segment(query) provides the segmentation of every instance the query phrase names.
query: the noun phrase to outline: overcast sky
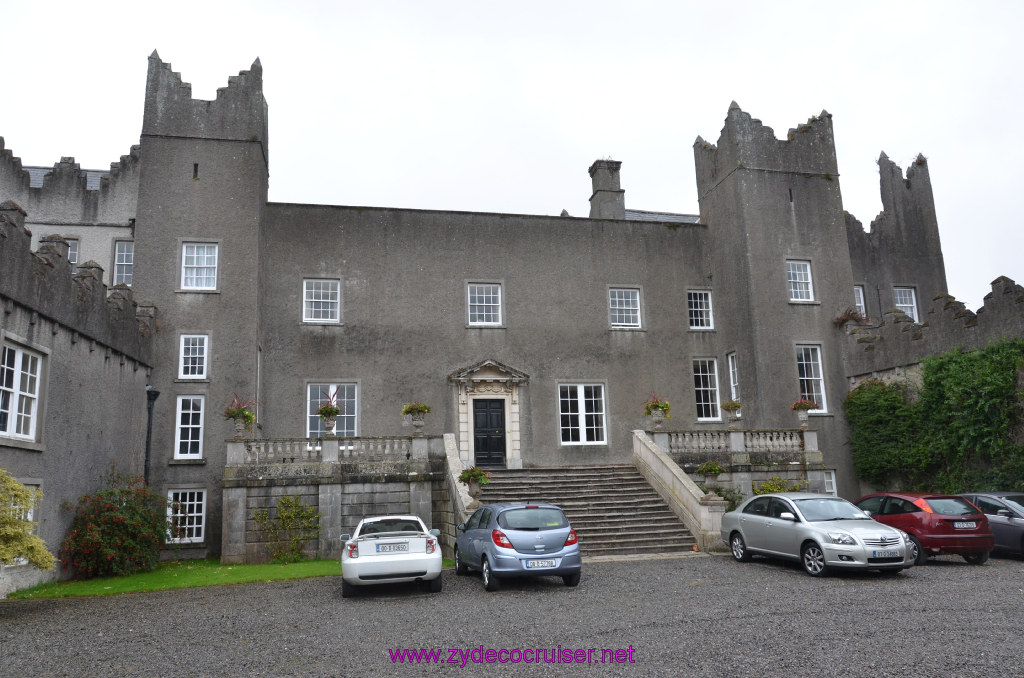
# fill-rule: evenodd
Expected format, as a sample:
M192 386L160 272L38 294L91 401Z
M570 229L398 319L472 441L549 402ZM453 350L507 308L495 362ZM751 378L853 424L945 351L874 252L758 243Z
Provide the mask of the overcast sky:
M742 2L559 0L474 1L198 2L6 2L0 18L0 136L24 164L49 166L71 155L85 168L105 169L139 141L148 55L155 49L192 87L194 98L212 99L228 78L261 58L270 118L270 199L274 201L558 215L587 216L591 189L587 169L596 157L620 160L627 208L698 213L692 147L697 135L716 143L731 100L775 130L778 137L825 109L832 114L845 208L867 226L881 210L876 160L882 150L905 170L920 151L929 160L950 293L975 310L999 274L1024 284L1024 241L1015 205L1022 190L1024 135L1016 128L1022 105L1024 2Z

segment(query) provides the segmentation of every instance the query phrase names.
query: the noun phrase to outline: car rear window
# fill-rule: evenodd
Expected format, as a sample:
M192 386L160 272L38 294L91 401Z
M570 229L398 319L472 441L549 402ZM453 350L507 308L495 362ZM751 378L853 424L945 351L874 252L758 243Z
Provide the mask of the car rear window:
M400 519L396 520L382 520L364 523L361 531L360 536L379 534L408 533L419 533L423 532L422 526L418 522L406 519Z
M959 515L971 515L981 513L978 509L966 500L958 497L940 498L931 497L933 498L926 498L926 502L936 514L961 516Z
M522 530L547 530L567 527L569 523L560 509L550 508L523 508L521 509L513 509L502 512L498 517L497 521L500 526L507 529Z

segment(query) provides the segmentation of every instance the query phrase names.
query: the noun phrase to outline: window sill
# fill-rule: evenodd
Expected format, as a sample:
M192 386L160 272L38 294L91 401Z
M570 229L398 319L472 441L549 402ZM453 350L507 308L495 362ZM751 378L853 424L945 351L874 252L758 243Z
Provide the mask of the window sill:
M642 327L620 327L612 326L607 329L612 332L647 332L646 328Z
M220 290L216 289L203 289L181 288L175 289L175 293L180 294L221 294Z
M307 326L335 326L340 327L345 325L341 321L323 320L305 320L305 319L301 321L300 325Z
M206 465L207 462L205 458L201 458L199 459L173 459L169 461L169 465Z
M821 302L817 300L795 300L791 299L787 301L791 305L815 305L820 306Z
M703 333L714 332L716 328L710 327L712 328L700 328L690 327L687 332L696 333Z
M506 325L502 324L467 324L465 329L498 329L502 330L507 329Z
M17 448L29 451L41 452L45 451L45 444L36 441L0 436L0 447L6 447Z
M174 383L211 383L210 377L195 378L179 377L174 379Z

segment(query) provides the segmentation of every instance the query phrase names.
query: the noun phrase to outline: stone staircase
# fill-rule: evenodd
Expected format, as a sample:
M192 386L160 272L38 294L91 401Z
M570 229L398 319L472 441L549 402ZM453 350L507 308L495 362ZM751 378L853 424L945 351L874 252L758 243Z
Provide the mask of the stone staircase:
M634 467L629 465L584 467L552 467L516 470L489 469L491 481L482 487L481 503L514 502L553 503L562 508L578 535L582 552L585 556L672 553L693 551L695 539L674 513Z

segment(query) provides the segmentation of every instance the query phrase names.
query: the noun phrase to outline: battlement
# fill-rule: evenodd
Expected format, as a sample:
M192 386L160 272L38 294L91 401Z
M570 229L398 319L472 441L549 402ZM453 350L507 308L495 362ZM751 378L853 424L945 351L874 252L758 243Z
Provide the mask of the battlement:
M851 349L848 365L848 377L859 377L919 363L926 356L944 353L954 349L969 350L979 349L1007 337L1018 336L1024 323L1024 288L1008 277L1002 276L991 282L991 292L985 296L983 307L974 313L951 295L941 294L934 297L931 306L924 315L925 321L917 324L896 308L886 311L881 325L855 327L850 332Z
M736 102L732 102L717 144L711 144L699 136L694 143L695 164L699 197L703 196L737 168L822 175L834 178L838 176L831 116L826 110L811 118L805 123L789 130L786 139L778 139L773 130L741 110Z
M0 199L9 199L23 207L36 221L53 224L112 224L125 225L134 217L141 163L139 146L133 146L127 155L122 155L119 161L111 163L109 171L82 169L73 157L64 157L50 168L24 166L20 158L4 147L4 140L0 137Z
M26 212L13 201L5 201L0 206L0 306L0 313L11 314L17 305L25 308L32 316L34 325L37 318L46 318L56 327L62 326L73 332L75 337L85 338L142 364L152 365L152 349L150 337L154 330L155 306L135 303L130 287L119 285L109 293L102 281L104 269L92 260L79 265L75 274L68 259L68 243L59 236L43 236L38 251L31 252L31 234L25 226Z
M173 71L170 63L163 62L155 50L149 59L142 135L259 142L267 149L268 131L267 105L262 90L262 68L259 58L255 60L250 69L229 78L227 87L219 88L214 101L193 99L191 84L182 81L180 74Z

